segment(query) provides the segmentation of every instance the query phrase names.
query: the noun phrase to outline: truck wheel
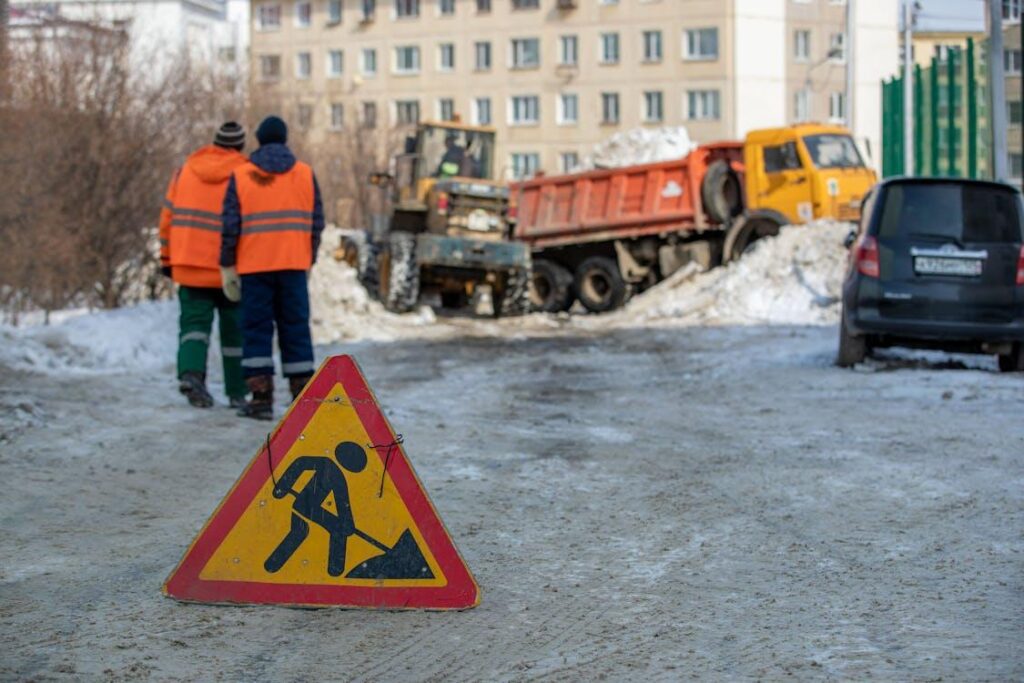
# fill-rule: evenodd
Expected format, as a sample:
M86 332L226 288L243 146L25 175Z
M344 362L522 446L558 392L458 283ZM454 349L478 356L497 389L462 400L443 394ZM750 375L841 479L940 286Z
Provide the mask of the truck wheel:
M613 259L605 257L592 257L587 259L577 268L575 278L575 287L578 298L587 310L594 312L605 312L620 307L626 299L627 288L616 263Z
M736 260L752 249L758 240L767 236L777 236L782 226L774 219L762 217L753 218L742 218L736 221L729 229L725 241L723 253L723 263L728 263Z
M848 368L864 361L868 353L868 341L866 337L852 335L848 329L845 320L845 314L841 314L839 337L839 346L836 360L836 364L840 367Z
M575 299L573 291L573 277L569 270L559 264L543 259L533 260L531 283L529 295L533 309L538 311L552 313L567 311L572 305Z
M714 221L725 224L742 212L742 191L738 177L726 160L719 159L708 166L707 170L701 184L701 197L704 210Z
M529 269L519 269L499 280L499 284L492 289L492 296L493 314L495 318L524 315L530 312L531 308L530 288L531 276Z
M420 270L416 260L416 244L415 235L400 232L391 234L387 246L382 250L378 259L379 277L379 297L388 310L399 313L411 311L418 301L420 290Z
M1015 343L1012 348L1011 352L1007 354L999 354L998 359L998 367L1001 372L1024 372L1024 344Z

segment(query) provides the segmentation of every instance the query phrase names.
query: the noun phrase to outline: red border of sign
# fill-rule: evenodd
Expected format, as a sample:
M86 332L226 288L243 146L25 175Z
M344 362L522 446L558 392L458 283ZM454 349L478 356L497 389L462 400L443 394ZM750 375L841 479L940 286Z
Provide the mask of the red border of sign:
M387 469L397 492L404 502L447 581L444 587L392 587L285 584L200 579L200 572L269 478L265 445L258 452L203 528L163 586L164 595L183 601L211 603L275 604L299 606L334 606L394 609L464 609L476 606L480 600L479 588L451 539L401 447L392 453ZM341 355L328 358L275 429L270 441L275 469L334 386L341 383L374 445L394 442L394 433L352 356ZM377 455L384 460L386 448L377 448Z

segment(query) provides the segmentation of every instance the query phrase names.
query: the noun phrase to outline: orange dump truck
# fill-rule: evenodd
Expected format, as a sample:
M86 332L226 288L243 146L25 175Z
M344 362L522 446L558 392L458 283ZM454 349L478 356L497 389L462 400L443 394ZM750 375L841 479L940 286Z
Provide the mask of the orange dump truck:
M875 173L866 167L847 130L813 123L751 132L743 142L724 142L700 146L683 159L559 176L541 176L512 186L512 196L516 213L516 237L530 245L533 253L532 304L537 309L550 312L568 310L577 298L589 311L602 312L621 306L631 292L644 290L691 261L706 269L739 257L760 237L777 234L781 226L821 218L858 219L861 199L876 181Z

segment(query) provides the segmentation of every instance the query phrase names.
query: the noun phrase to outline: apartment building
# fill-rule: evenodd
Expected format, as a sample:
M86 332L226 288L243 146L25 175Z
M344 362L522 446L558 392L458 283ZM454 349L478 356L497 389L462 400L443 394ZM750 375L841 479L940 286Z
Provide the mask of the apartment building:
M1005 0L1003 6L1003 36L1005 91L1007 107L1007 122L1008 170L1011 183L1020 187L1024 181L1024 119L1024 96L1022 96L1022 37L1021 12L1022 0Z
M752 128L812 120L852 123L856 134L877 146L880 135L878 81L895 68L898 48L896 0L859 1L855 12L856 68L848 71L847 8L845 0L252 0L251 92L254 98L276 103L298 128L306 130L314 141L325 136L355 134L360 128L400 126L425 119L461 119L495 126L506 177L572 170L596 143L615 133L639 126L685 125L694 141L738 138ZM851 111L848 93L854 93L855 109Z

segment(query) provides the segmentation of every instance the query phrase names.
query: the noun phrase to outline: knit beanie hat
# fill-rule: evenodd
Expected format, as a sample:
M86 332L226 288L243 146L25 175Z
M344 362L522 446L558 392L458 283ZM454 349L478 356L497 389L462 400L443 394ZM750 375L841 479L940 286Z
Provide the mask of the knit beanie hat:
M245 147L245 129L241 125L234 121L229 121L220 126L215 135L214 144L222 148L233 149L240 151Z
M260 145L264 145L276 143L283 144L287 143L287 127L284 121L280 118L276 116L268 116L262 121L257 129L256 134L257 139Z

